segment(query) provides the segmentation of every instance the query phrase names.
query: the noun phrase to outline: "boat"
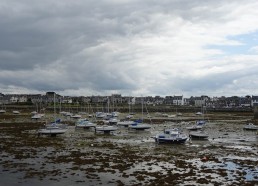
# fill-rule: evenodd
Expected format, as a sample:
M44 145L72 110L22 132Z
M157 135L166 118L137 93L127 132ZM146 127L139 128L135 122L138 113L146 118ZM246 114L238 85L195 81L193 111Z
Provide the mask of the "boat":
M130 120L125 120L123 121L119 121L117 122L117 126L121 126L128 127L128 126L133 124L135 122Z
M2 114L6 113L6 110L4 108L4 104L2 102L2 109L0 109L0 114Z
M188 138L186 134L182 133L178 128L174 128L170 129L165 129L163 133L158 134L153 138L155 138L155 142L158 143L162 143L179 144L184 143L186 142Z
M250 123L246 124L243 128L245 130L258 130L258 126L257 126L252 123Z
M117 124L119 120L115 117L111 117L108 121L109 125L117 125Z
M32 111L31 114L34 115L39 113L36 111Z
M112 112L111 115L113 117L118 117L119 116L119 112Z
M118 128L114 126L107 125L104 125L100 126L96 126L95 128L95 132L104 132L104 134L110 134L112 132L117 130Z
M128 129L142 130L150 129L151 127L151 125L149 124L143 123L139 121L134 121L134 123L133 123L128 126L130 128Z
M66 111L62 111L58 113L62 115L65 116L66 116L67 112Z
M203 128L203 125L207 122L204 120L199 120L197 121L196 121L195 125L193 125L185 128L188 130L193 131L199 130Z
M130 114L126 116L126 119L129 119L133 118L133 115Z
M104 118L108 115L106 113L100 112L96 112L95 116L97 117L95 118Z
M6 111L2 109L1 111L0 109L0 114L2 114L6 113Z
M65 115L67 117L71 117L72 115L73 114L69 112L65 112L64 116Z
M206 132L202 131L191 131L189 134L189 138L194 139L208 139L209 136Z
M18 111L13 111L13 114L20 114L20 112Z
M32 120L37 120L42 118L44 116L41 114L36 114L32 116L31 117Z
M68 129L68 128L67 124L65 124L61 123L61 119L56 119L56 115L55 102L55 93L54 96L54 115L55 121L50 123L46 123L44 127L45 128L40 128L37 132L39 137L41 135L46 135L55 136L59 134L64 134Z
M78 128L82 128L87 129L92 127L96 127L96 124L89 121L89 119L85 118L81 118L83 119L78 119L76 123L75 122L75 127Z
M82 117L81 115L77 114L73 115L72 114L71 118L78 119Z
M45 126L45 127L38 130L38 136L42 135L46 135L55 136L59 134L64 134L68 129L66 125L64 124L58 124L58 125L54 123L53 124L49 125L51 124Z
M151 125L146 123L143 123L143 97L142 100L142 118L134 121L135 122L128 126L129 129L139 130L143 130L150 129L151 127Z

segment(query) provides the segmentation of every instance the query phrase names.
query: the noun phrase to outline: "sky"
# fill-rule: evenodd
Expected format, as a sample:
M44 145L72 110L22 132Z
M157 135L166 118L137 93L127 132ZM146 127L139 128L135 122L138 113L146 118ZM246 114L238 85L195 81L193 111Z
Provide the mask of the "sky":
M235 96L258 95L258 0L159 0L53 0L0 0L0 92L7 94L33 94L54 91L62 95L82 96L121 94L125 96L166 96L181 95L185 97L205 95L212 96Z

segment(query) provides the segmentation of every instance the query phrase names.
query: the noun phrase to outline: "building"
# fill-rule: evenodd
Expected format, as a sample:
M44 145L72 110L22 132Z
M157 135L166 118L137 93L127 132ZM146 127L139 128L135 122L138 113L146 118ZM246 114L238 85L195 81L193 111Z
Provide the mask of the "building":
M253 107L257 107L258 105L258 96L252 96L251 103L252 108Z

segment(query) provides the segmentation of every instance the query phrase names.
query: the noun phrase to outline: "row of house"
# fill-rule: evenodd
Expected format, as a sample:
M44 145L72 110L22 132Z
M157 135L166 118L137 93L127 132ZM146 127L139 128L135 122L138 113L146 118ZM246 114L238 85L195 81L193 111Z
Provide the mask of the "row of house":
M168 96L164 97L158 96L152 97L154 96L140 97L123 96L120 94L113 94L110 96L78 96L80 97L63 96L59 95L54 92L48 92L44 95L38 94L4 94L0 93L0 104L4 104L21 103L29 102L33 104L38 103L53 103L55 98L56 102L72 104L76 103L79 104L87 103L96 104L110 104L110 105L114 104L118 105L119 104L142 104L142 103L150 105L177 105L181 106L186 105L186 106L193 105L191 106L222 107L251 107L258 106L258 96L250 96L240 97L236 96L228 97L211 97L205 96L185 98L184 99L183 95L177 96Z

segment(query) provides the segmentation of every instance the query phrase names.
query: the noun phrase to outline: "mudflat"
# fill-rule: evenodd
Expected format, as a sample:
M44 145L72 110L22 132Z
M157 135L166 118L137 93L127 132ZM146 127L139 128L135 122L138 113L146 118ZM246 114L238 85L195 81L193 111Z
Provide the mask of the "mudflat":
M189 140L184 144L156 144L152 137L161 132L166 128L181 128L185 133L189 133L185 128L199 118L191 113L183 113L181 117L171 118L156 117L154 113L147 119L152 125L151 129L144 131L136 131L123 127L119 128L116 132L109 135L95 133L93 129L86 130L74 128L74 120L63 118L69 124L68 131L64 134L55 137L43 136L38 137L37 132L38 128L44 125L45 120L33 121L26 115L10 115L6 114L0 116L0 170L1 180L0 185L39 185L63 185L135 185L258 185L258 136L256 131L244 131L243 126L249 121L255 122L251 113L226 113L211 113L205 116L206 123L202 129L209 134L208 140Z

